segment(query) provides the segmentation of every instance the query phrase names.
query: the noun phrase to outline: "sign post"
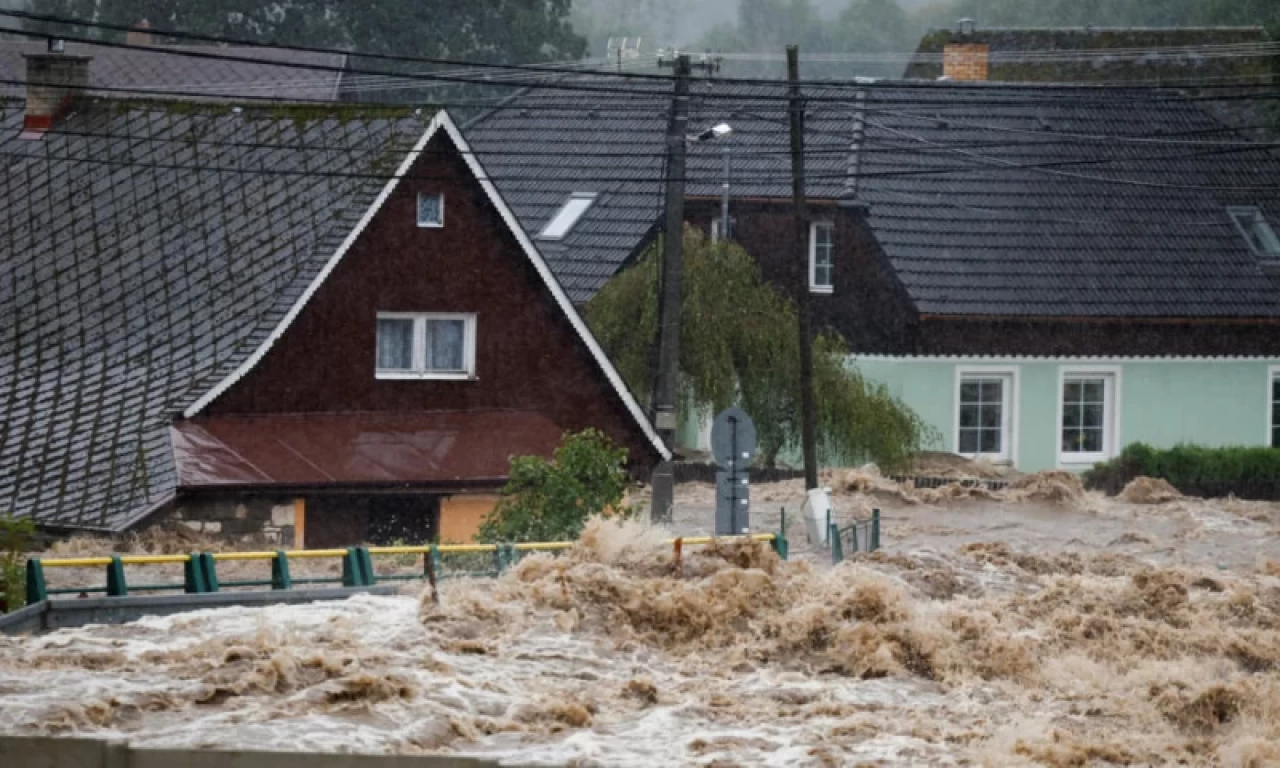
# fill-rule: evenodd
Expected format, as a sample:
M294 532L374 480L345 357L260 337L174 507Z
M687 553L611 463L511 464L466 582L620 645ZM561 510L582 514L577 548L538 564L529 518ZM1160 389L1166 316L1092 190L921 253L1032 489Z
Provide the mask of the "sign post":
M750 496L749 469L756 452L758 444L756 429L750 417L739 408L733 407L721 413L714 421L711 433L711 445L714 458L718 467L716 487L716 535L736 535L750 532L749 501Z

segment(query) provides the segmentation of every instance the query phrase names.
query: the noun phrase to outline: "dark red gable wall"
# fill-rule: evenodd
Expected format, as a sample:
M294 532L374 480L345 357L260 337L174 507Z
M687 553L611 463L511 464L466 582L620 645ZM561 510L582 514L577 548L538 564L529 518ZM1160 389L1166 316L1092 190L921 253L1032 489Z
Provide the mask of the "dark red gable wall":
M809 211L811 218L834 223L834 290L830 293L809 293L815 328L832 328L842 335L853 351L864 353L893 354L909 345L914 313L904 290L867 231L859 209L812 204ZM736 220L734 238L758 263L764 279L793 299L796 292L793 213L786 202L738 202L731 211ZM708 233L711 220L719 216L719 206L696 200L689 207L688 221ZM807 232L804 260L798 264L808 287Z
M604 376L446 134L442 131L433 138L422 156L293 323L257 366L206 410L211 414L281 412L516 409L540 411L566 430L599 427L628 450L634 469L645 472L657 459L656 452ZM474 312L477 316L476 381L391 381L374 379L377 312ZM416 224L416 198L418 191L445 195L445 227L421 230Z

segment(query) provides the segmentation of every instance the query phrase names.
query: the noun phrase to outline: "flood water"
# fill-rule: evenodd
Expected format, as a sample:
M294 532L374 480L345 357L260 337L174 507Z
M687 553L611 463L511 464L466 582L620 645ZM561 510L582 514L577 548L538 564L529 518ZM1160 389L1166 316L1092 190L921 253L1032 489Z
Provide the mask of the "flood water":
M799 557L784 563L760 545L717 545L673 563L661 529L594 521L577 549L562 557L534 556L499 580L445 583L439 606L416 593L301 606L224 609L0 640L0 733L124 736L141 745L406 753L439 752L494 757L523 765L640 766L669 765L838 766L864 764L1108 765L1115 764L1267 765L1280 759L1280 518L1275 505L1177 499L1145 505L1080 494L919 501L866 487L838 498L837 507L874 502L886 514L886 551L832 568L798 539Z

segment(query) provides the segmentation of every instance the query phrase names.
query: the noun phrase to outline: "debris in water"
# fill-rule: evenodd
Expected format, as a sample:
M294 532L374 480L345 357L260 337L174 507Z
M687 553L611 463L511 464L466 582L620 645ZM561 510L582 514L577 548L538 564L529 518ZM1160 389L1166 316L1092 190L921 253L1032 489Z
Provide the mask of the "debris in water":
M1164 479L1139 476L1130 481L1118 495L1119 499L1128 503L1139 504L1159 504L1184 498L1182 494Z

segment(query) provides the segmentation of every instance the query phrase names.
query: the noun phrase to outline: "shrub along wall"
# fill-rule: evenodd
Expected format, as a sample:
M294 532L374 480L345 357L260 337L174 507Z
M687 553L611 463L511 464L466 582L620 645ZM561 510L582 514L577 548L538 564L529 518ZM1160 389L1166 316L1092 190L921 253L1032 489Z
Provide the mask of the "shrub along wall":
M1280 448L1234 446L1219 448L1208 448L1195 445L1181 444L1169 449L1157 449L1142 443L1135 443L1126 447L1118 458L1099 464L1084 474L1085 486L1114 495L1135 477L1144 476L1166 480L1184 494L1206 497L1235 496L1242 499L1280 500Z

